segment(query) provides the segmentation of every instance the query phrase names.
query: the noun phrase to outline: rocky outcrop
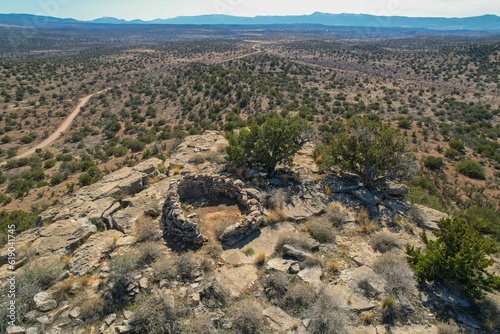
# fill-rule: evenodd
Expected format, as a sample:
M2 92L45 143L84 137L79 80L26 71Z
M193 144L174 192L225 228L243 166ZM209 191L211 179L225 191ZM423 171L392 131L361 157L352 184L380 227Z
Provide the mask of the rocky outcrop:
M408 194L408 189L405 185L392 182L388 182L381 184L377 184L377 190L370 190L364 187L357 176L353 175L336 176L328 178L324 182L325 187L331 192L330 201L338 202L347 207L353 208L360 207L365 207L368 211L371 217L380 221L392 222L399 217L406 216L407 212L411 209L411 205L404 201L404 196Z
M61 256L72 252L86 241L91 235L97 231L96 226L90 222L90 220L86 218L81 218L79 219L65 219L54 223L40 230L39 238L33 241L30 247L35 250L37 254L56 253L60 253Z
M71 197L49 209L45 211L40 215L39 222L40 224L53 222L65 219L77 219L83 217L90 219L100 219L103 213L126 196L131 196L142 191L148 184L148 178L160 175L157 167L164 163L155 157L139 164L134 167L125 167L115 172L105 176L102 180L92 185L81 188Z
M83 275L91 271L98 265L101 258L111 244L124 236L122 232L131 232L134 219L129 219L125 222L113 216L128 208L128 218L135 218L139 216L144 216L144 210L151 207L151 201L164 196L154 193L162 191L147 189L152 187L150 180L156 178L162 180L157 167L162 164L161 160L155 158L143 162L132 168L126 167L106 176L100 181L92 185L81 188L69 198L41 213L38 219L38 227L27 231L18 236L16 245L18 251L30 249L36 255L46 255L63 256L73 254L69 266L72 274ZM0 266L4 263L7 250L5 246L0 252ZM108 230L102 233L95 234L100 229ZM143 203L136 199L143 198Z
M197 174L204 174L212 172L218 172L214 169L221 169L222 165L218 166L212 163L212 161L221 155L228 143L227 139L217 131L207 131L200 135L188 136L182 141L170 157L170 169L176 166L176 167L180 168L180 175Z
M427 229L439 229L439 221L444 218L448 217L448 214L442 212L437 210L420 205L415 205L415 209L413 213L413 219L416 219L418 224Z
M177 239L185 243L198 244L204 244L208 239L203 235L199 226L184 214L182 207L182 203L190 203L194 206L208 206L213 205L222 198L226 198L242 207L247 213L244 219L229 226L225 230L219 237L223 244L231 246L237 243L253 232L258 229L263 220L261 208L258 198L253 191L249 194L245 188L243 182L223 175L209 174L201 175L187 176L175 181L171 182L163 208L162 221L164 228L167 237Z

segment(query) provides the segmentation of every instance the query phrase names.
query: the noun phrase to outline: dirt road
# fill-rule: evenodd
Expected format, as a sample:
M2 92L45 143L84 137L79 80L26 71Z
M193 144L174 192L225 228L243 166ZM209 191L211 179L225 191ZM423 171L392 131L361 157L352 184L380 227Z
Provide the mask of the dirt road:
M59 127L44 140L40 143L24 152L17 155L10 159L18 159L27 157L33 154L38 149L43 149L51 144L57 139L70 127L73 120L77 116L81 109L89 100L92 96L97 95L104 92L109 89L105 89L96 93L91 94L84 97L79 100L78 99L78 103L70 114L59 126ZM6 161L0 163L0 167L6 164Z
M10 159L18 159L27 157L33 154L38 149L42 149L50 145L64 133L70 126L75 117L77 116L81 109L89 100L92 96L97 95L106 91L111 88L108 88L103 90L86 96L80 99L74 109L68 117L61 123L59 127L44 140L40 143L24 152L17 155ZM222 63L247 57L258 54L262 52L261 45L259 44L254 44L251 49L256 50L251 53L222 60L217 63ZM0 166L4 166L6 163L6 161L0 162Z

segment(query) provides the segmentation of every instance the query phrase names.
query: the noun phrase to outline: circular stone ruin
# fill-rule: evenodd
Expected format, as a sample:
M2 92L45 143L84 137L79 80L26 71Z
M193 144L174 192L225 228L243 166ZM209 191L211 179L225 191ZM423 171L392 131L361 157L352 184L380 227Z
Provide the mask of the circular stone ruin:
M244 182L222 175L203 174L187 176L170 183L162 214L162 220L165 236L189 244L204 244L210 239L218 238L223 245L232 246L242 240L256 230L264 220L259 199L259 192L252 188L244 188ZM218 236L215 230L220 230Z

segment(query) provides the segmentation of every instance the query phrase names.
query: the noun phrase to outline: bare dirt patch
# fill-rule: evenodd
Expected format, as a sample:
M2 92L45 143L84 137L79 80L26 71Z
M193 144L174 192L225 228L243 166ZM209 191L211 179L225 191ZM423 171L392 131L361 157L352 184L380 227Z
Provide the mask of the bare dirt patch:
M218 205L201 207L194 208L188 211L187 215L196 214L191 220L199 226L205 235L209 238L209 242L218 242L217 233L216 233L218 226L227 222L228 226L242 220L245 216L240 207L228 200L227 203L222 203Z

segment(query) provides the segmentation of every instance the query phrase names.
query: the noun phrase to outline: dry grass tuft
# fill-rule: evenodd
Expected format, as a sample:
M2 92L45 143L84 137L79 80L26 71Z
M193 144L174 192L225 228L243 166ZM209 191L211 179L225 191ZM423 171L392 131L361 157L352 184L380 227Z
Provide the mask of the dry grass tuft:
M255 264L259 267L263 267L265 263L266 259L266 254L263 252L261 251L257 253L255 257Z
M344 225L347 221L348 217L348 210L341 205L340 203L336 202L332 202L327 206L325 215L328 221L334 226L338 228L339 228Z
M394 248L400 248L398 240L396 235L388 232L384 231L374 235L370 240L369 244L373 249L374 251L382 253L388 252Z
M59 302L67 299L75 295L83 290L85 286L87 279L86 277L82 277L72 276L63 281L56 283L51 289L51 294L55 300Z
M161 239L161 232L159 227L157 223L150 219L143 218L135 222L134 229L134 234L136 237L138 242L152 241L156 241Z
M250 300L243 300L233 306L230 314L233 321L233 327L235 327L237 333L259 333L263 325L262 307L254 301L249 299Z
M317 256L308 256L301 262L301 266L306 267L311 267L318 266L323 267L324 265L324 264L321 258Z
M362 313L359 318L360 322L364 325L369 325L373 324L375 317L375 316L374 312L365 312L367 313Z
M179 255L172 254L170 257L162 257L156 260L152 265L155 278L160 279L175 279L179 277L186 280L192 280L196 278L196 274L200 266L199 261L192 252L186 252Z
M181 171L184 166L181 164L171 164L170 167L170 174L173 175L180 175L181 173Z
M385 253L376 260L373 264L373 270L384 278L386 282L387 290L394 291L399 291L401 292L411 290L413 284L415 283L413 270L409 266L405 258L391 253Z
M341 269L341 262L336 259L332 259L328 261L327 261L325 265L325 271L331 275L336 275L340 273Z
M460 333L462 332L458 326L454 323L445 323L441 322L436 325L438 334L455 334Z
M309 234L320 243L330 243L335 241L335 232L332 226L326 223L320 219L314 218L306 224Z
M311 239L306 237L301 234L288 234L286 235L284 234L280 236L275 248L275 251L279 253L282 252L284 245L288 245L302 249L307 251L311 251L314 245Z
M149 241L140 245L137 251L136 258L139 266L143 266L143 265L152 263L155 260L161 255L161 251L159 247L159 245L154 242L150 241Z
M79 318L85 322L90 323L96 320L101 318L104 314L104 310L105 304L104 299L99 295L95 295L91 293L87 292L83 292L75 298L74 305L80 307L80 314Z
M374 221L370 219L367 210L363 209L358 212L358 213L355 220L358 225L359 225L358 231L361 233L370 234L375 231L378 227L378 226Z
M287 220L287 217L284 212L281 208L275 208L270 211L266 217L265 220L266 225L273 225L277 223L282 222Z

